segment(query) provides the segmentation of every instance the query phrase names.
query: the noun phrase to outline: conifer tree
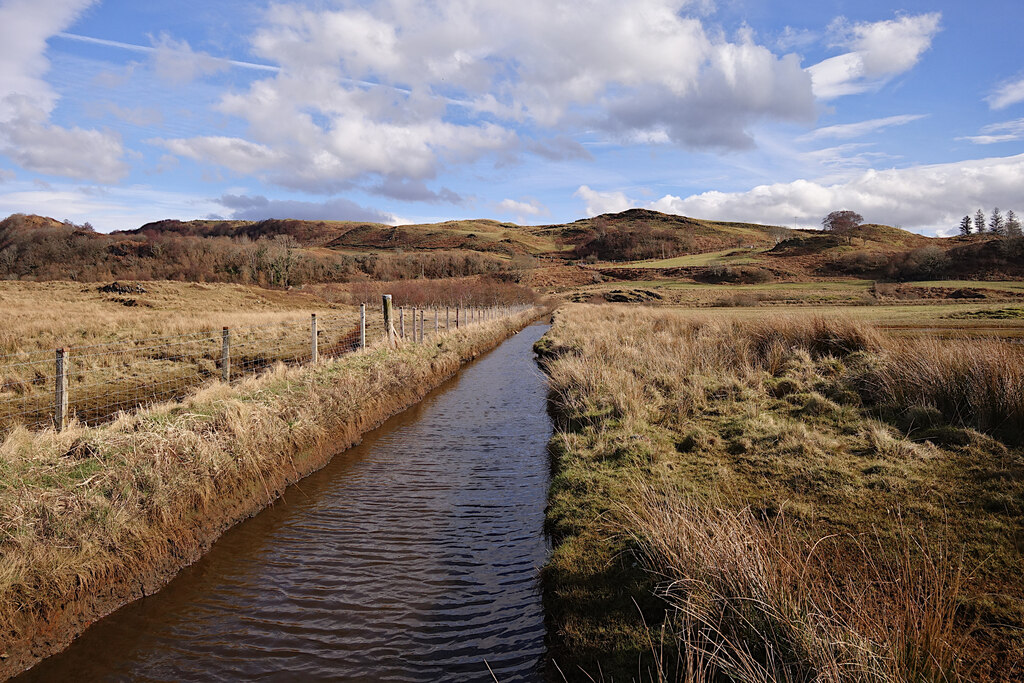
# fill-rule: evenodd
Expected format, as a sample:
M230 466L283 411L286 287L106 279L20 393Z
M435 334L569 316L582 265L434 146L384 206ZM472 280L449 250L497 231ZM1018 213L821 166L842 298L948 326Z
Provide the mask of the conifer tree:
M971 217L967 215L963 217L963 218L959 226L960 234L963 235L967 235L971 234L972 230L972 226Z
M1022 237L1022 230L1020 221L1013 210L1008 210L1006 216L1004 226L1006 235L1013 237Z
M1004 221L1001 213L998 207L995 207L989 221L989 229L993 234L1002 235L1004 234Z
M974 219L974 223L976 232L980 234L985 232L985 225L986 225L984 213L981 209L978 209L975 214Z

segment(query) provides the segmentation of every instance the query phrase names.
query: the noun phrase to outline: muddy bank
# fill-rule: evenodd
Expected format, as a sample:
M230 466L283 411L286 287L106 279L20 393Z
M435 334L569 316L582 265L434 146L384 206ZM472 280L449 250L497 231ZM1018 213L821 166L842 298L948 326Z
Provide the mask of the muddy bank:
M20 435L21 442L3 444L8 454L28 452L38 459L62 463L79 451L101 460L108 453L119 454L106 469L47 498L37 514L51 519L61 510L74 512L75 499L90 505L89 492L110 499L103 477L115 477L117 467L132 472L153 459L164 468L146 480L152 488L136 508L115 510L119 515L137 515L140 522L102 538L110 523L97 524L95 546L69 548L66 536L76 532L70 529L30 527L46 542L24 549L4 547L3 569L17 578L5 580L0 596L0 680L15 675L46 656L62 650L91 623L131 601L160 589L179 571L201 557L225 530L258 512L279 497L287 486L322 467L337 453L359 442L362 435L393 415L420 401L429 391L456 373L463 363L492 348L539 315L538 311L505 320L477 325L427 344L375 350L315 367L286 371L236 387L203 392L179 406L159 408L97 429L79 429L63 434ZM184 467L193 487L174 485L171 477ZM253 447L239 453L237 443L249 439ZM96 512L81 517L88 526ZM189 462L204 457L211 462Z

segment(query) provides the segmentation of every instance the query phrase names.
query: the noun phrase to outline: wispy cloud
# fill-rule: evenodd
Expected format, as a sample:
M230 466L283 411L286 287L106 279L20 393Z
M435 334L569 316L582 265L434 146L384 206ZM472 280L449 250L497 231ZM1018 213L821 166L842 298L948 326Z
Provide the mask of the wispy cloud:
M1024 101L1024 78L1007 82L998 87L992 94L985 98L992 110L999 110L1020 102Z
M928 117L927 113L926 114L898 115L845 124L840 124L819 128L799 138L801 140L814 140L826 138L847 139L859 137L891 127L904 125Z
M187 44L172 41L166 36L161 36L157 46L148 46L98 38L65 32L56 33L56 37L73 41L115 48L148 55L164 52L184 52ZM281 69L276 66L265 64L221 58L208 55L201 55L206 59L223 65L268 72L277 72ZM202 54L193 52L189 46L186 51L193 55Z
M956 138L958 140L964 140L972 142L976 144L991 144L1015 141L1024 140L1024 118L992 124L986 126L980 129L979 134L974 136L968 136Z

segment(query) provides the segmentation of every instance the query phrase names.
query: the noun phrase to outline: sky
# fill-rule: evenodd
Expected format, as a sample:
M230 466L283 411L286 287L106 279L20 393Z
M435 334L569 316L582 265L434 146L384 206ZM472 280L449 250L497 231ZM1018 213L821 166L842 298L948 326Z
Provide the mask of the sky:
M35 213L115 231L166 218L300 218L414 223L478 217L529 224L560 223L636 207L701 218L813 227L831 210L854 209L867 220L932 235L952 235L961 217L979 208L1024 211L1024 0L726 0L392 0L291 2L87 0L0 0L0 214Z

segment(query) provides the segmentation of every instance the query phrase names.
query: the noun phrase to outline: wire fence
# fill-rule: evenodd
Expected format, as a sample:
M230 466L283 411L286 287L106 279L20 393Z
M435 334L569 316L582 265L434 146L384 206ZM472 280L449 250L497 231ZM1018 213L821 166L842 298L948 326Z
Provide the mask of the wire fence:
M350 353L388 338L388 327L381 308L363 304L361 314L315 314L307 321L277 322L264 325L207 330L170 337L152 337L104 344L65 347L48 352L36 351L0 356L0 438L18 425L31 429L64 428L71 419L92 426L112 419L120 413L163 402L180 400L200 387L216 381L236 382L261 373L279 364L300 365ZM396 308L391 325L395 339L406 342L426 342L455 329L514 315L530 308L526 306L504 306L500 307Z

